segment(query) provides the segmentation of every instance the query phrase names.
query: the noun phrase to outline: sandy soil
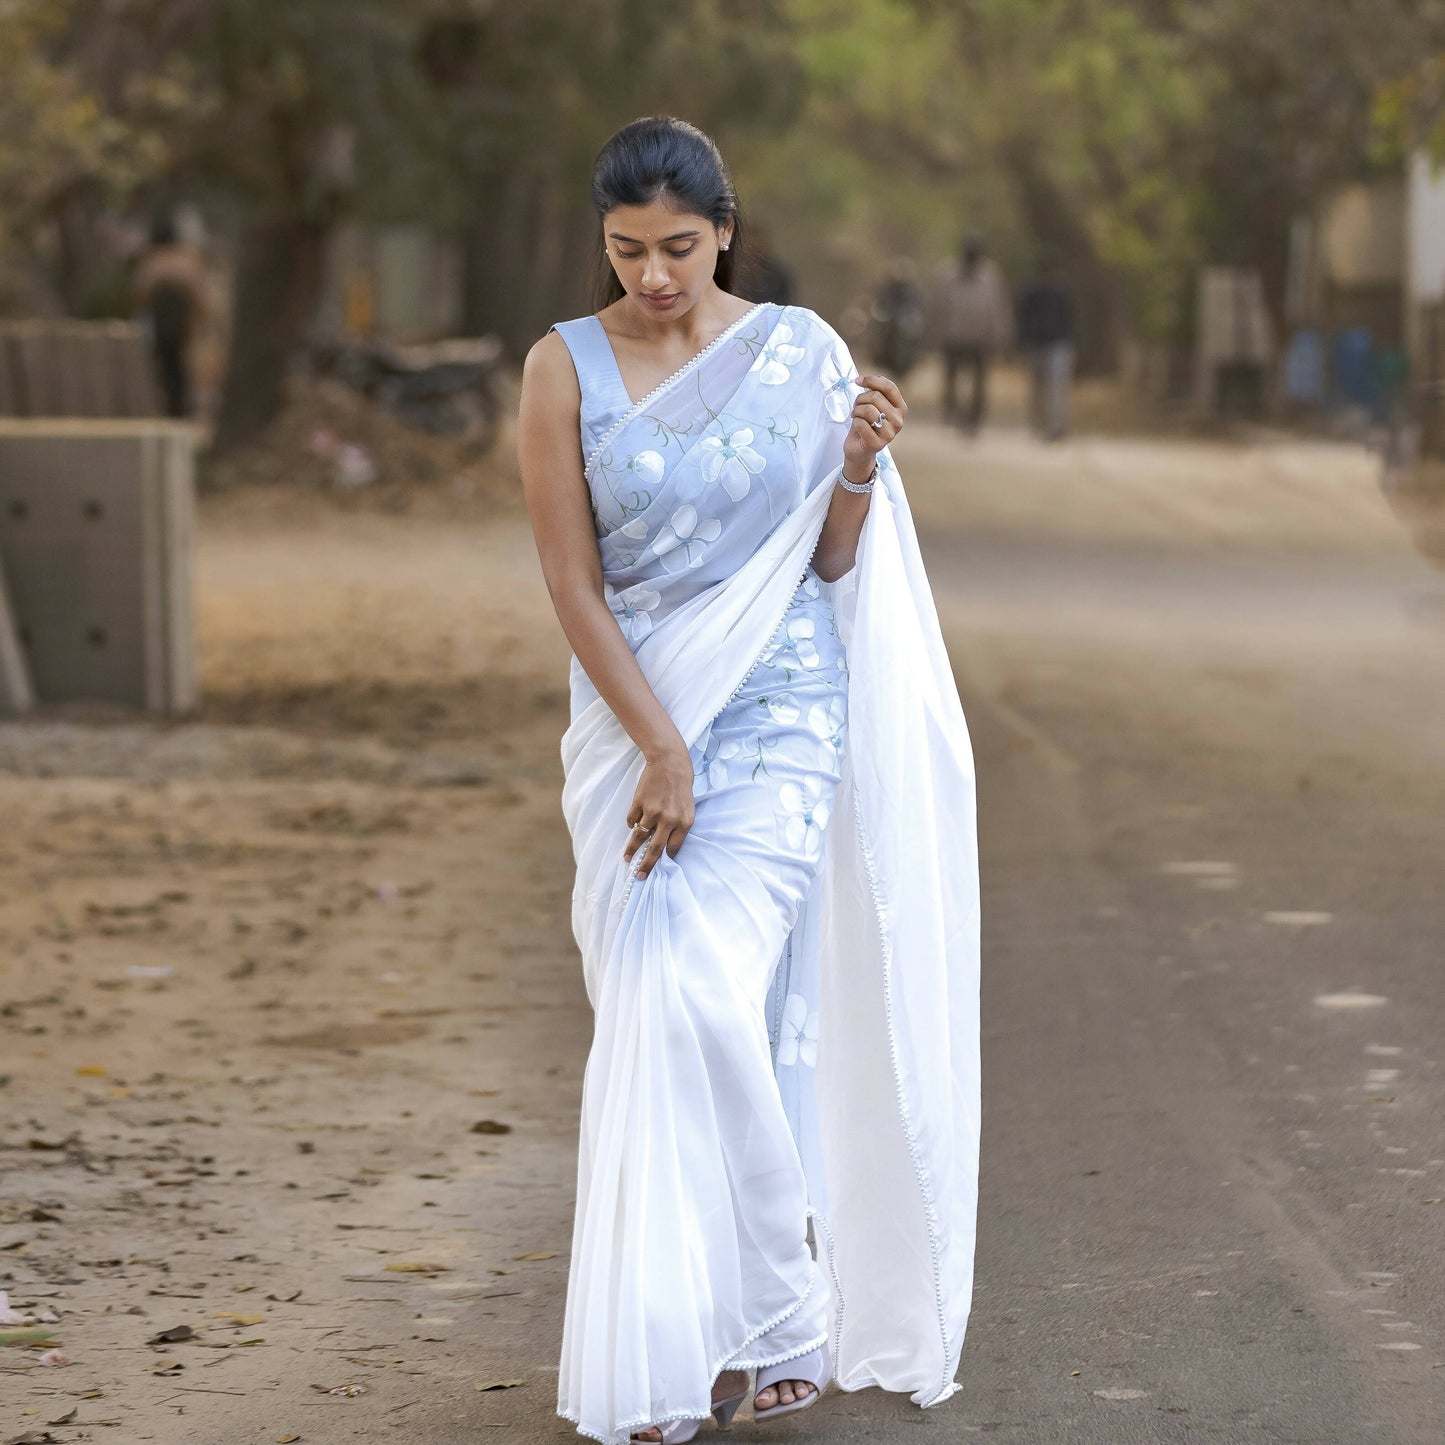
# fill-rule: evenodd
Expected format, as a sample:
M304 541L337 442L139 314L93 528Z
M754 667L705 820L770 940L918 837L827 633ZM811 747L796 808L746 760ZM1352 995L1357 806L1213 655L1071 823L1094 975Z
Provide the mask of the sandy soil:
M0 949L6 961L0 1036L0 1281L17 1316L46 1324L70 1366L47 1366L42 1347L0 1350L0 1438L184 1441L341 1440L382 1433L407 1439L408 1410L444 1381L485 1406L473 1359L448 1343L458 1306L485 1331L489 1295L523 1300L564 1267L567 1241L552 1232L509 1248L481 1195L548 1131L565 1138L585 1044L585 998L539 985L530 958L567 959L567 844L557 805L566 650L549 614L522 519L438 503L389 517L275 490L206 498L197 576L205 708L185 723L54 715L0 727ZM147 1343L180 1325L194 1332L185 1342Z

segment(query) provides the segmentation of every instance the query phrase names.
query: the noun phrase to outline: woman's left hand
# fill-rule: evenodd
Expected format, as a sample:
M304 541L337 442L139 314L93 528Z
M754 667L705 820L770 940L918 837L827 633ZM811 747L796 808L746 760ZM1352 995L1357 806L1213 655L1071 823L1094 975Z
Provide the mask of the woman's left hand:
M898 387L892 380L879 375L859 374L857 384L863 389L854 402L852 424L844 443L844 468L851 481L862 482L871 473L876 455L899 434L904 424L908 408Z

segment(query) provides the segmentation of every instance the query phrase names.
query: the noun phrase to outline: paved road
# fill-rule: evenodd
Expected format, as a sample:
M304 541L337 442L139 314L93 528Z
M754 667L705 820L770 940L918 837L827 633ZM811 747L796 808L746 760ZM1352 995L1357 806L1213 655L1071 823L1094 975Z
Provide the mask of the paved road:
M877 1392L837 1395L769 1440L950 1441L978 1434L1028 1445L1194 1441L1433 1445L1445 1439L1445 633L1445 581L1413 553L1376 490L1368 459L1347 449L1264 442L1253 448L1086 440L1046 450L1007 433L970 445L919 424L902 456L975 744L980 777L984 883L984 1145L977 1290L957 1398L929 1413ZM534 1080L529 1104L539 1124L527 1182L498 1176L479 1194L500 1250L561 1228L586 1015L574 1010L534 1044L556 1073ZM490 1365L536 1380L555 1368L561 1271L550 1286L473 1306ZM481 1396L485 1438L564 1439L542 1389ZM577 990L557 959L529 986Z

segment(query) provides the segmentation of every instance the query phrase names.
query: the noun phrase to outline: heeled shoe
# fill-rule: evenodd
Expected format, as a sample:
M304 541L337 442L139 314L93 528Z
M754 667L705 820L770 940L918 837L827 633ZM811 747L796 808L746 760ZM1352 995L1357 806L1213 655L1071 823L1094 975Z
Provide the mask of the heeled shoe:
M684 1418L662 1426L646 1427L659 1429L661 1436L660 1445L684 1445L694 1439L704 1421L696 1418ZM738 1409L751 1392L747 1382L736 1393L713 1401L711 1413L721 1431L730 1429L732 1420ZM634 1441L641 1431L633 1433ZM637 1445L650 1445L647 1441ZM651 1445L659 1445L659 1442L650 1442Z
M720 1431L730 1430L733 1416L752 1391L745 1379L744 1385L734 1394L713 1402L712 1414Z
M810 1407L818 1401L832 1376L831 1363L826 1344L804 1355L759 1369L753 1391L754 1396L770 1387L776 1388L782 1381L805 1381L813 1385L814 1389L801 1398L764 1409L754 1408L754 1419L759 1422Z

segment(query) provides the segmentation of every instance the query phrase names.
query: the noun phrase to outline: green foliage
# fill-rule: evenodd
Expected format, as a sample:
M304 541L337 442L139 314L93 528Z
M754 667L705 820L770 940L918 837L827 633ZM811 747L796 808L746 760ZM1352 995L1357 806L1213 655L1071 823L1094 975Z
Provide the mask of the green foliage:
M987 231L1011 272L1019 273L1040 247L1087 255L1116 279L1128 327L1147 336L1169 336L1186 324L1195 270L1208 260L1260 265L1273 285L1281 278L1289 220L1345 181L1365 176L1387 159L1376 137L1428 110L1442 147L1441 101L1445 64L1418 66L1422 44L1434 55L1443 47L1439 0L1082 0L793 0L789 7L809 83L807 106L787 138L756 137L743 150L749 195L782 219L792 249L826 272L844 253L855 270L868 257L876 276L886 255L903 249L924 260L951 248L963 228ZM804 228L821 224L830 230L826 246L811 246Z
M1445 157L1445 0L669 0L113 0L0 0L0 236L27 246L79 192L125 202L162 186L219 191L245 212L288 216L324 226L343 214L464 226L482 219L521 235L525 254L545 230L584 225L586 174L599 143L637 113L672 111L713 130L730 156L747 209L769 222L778 253L804 274L807 298L829 304L872 283L889 257L902 252L925 264L953 248L964 229L982 229L1016 278L1041 246L1065 251L1112 281L1127 326L1147 336L1169 336L1187 315L1194 271L1206 259L1257 264L1277 278L1290 216L1423 142Z
M1425 148L1437 163L1445 163L1445 51L1425 55L1409 72L1382 88L1376 97L1372 115L1374 126L1374 155L1381 163L1398 163L1416 146Z
M83 0L12 0L0 6L0 186L0 246L44 223L57 199L78 186L96 183L117 198L130 194L167 163L171 152L168 134L172 120L164 78L132 81L129 91L137 105L108 106L65 43L83 10Z

